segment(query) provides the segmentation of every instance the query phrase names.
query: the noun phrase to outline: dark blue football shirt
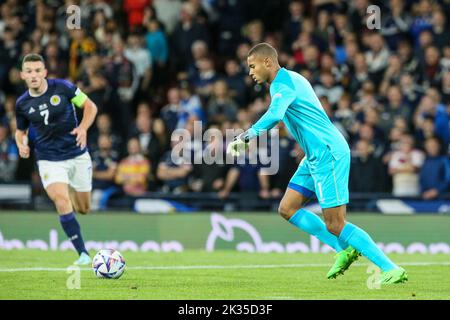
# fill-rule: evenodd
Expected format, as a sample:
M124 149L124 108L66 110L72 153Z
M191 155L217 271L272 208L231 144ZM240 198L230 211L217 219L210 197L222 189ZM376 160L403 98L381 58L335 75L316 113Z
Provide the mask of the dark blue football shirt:
M30 127L34 130L36 135L35 144L35 149L37 160L61 161L74 158L86 152L86 148L81 149L76 143L76 136L69 133L78 126L78 121L76 116L75 105L81 107L88 97L83 92L70 82L62 79L47 79L48 87L44 93L38 96L31 96L28 90L16 100L16 113L17 129L24 131Z

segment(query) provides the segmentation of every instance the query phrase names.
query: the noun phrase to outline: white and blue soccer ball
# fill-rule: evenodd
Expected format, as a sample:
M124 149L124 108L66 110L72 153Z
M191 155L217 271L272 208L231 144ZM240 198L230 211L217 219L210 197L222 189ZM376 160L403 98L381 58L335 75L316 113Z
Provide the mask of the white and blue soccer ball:
M123 257L119 251L112 249L101 249L94 257L92 263L92 267L94 272L97 277L102 278L113 279L117 279L121 277L125 270L126 263Z

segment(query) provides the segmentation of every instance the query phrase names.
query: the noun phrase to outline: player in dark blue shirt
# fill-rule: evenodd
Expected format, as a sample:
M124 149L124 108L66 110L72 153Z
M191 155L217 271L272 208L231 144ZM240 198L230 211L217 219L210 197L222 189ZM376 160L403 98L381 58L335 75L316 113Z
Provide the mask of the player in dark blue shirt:
M75 217L75 211L84 214L90 211L92 183L92 162L86 147L87 143L87 131L94 121L97 113L97 107L82 91L68 81L60 79L46 79L47 73L43 57L37 54L30 54L24 57L22 64L21 78L25 81L28 89L16 102L16 114L17 128L15 136L20 156L27 159L31 153L28 144L28 131L31 127L36 135L35 142L35 150L39 171L43 185L49 197L54 203L59 214L62 227L81 257L74 263L80 265L89 264L91 260L84 244L81 234L80 227ZM74 106L84 109L82 121L78 123Z

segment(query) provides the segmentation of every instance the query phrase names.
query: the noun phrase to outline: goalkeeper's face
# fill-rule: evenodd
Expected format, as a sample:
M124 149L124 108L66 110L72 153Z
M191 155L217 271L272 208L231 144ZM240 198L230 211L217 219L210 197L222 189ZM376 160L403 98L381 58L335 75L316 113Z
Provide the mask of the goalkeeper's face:
M24 63L22 69L21 73L21 78L25 81L28 88L31 89L36 89L40 88L47 75L47 71L44 64L40 61L30 61Z
M249 69L249 74L252 78L253 80L259 84L262 84L268 81L270 77L270 68L271 64L270 63L269 58L258 55L252 55L247 58L247 61Z

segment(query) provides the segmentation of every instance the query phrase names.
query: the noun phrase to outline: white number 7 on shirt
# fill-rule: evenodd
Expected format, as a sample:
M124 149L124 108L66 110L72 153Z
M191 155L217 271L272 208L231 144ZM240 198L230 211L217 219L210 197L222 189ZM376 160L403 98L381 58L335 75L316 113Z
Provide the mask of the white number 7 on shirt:
M47 125L48 125L49 110L44 110L40 112L40 115L44 117L44 124Z

